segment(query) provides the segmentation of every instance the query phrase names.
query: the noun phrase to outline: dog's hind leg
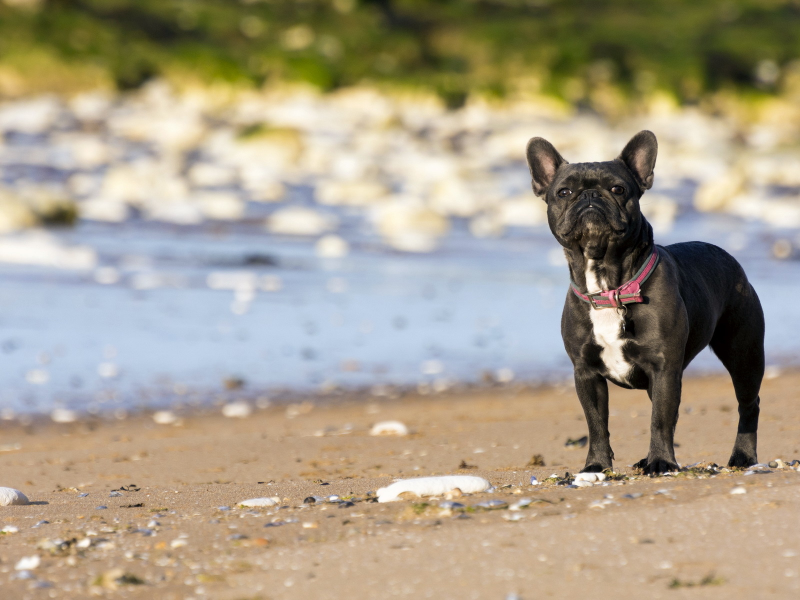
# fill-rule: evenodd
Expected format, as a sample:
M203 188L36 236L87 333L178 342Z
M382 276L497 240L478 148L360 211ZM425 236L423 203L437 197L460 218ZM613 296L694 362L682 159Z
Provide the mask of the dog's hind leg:
M760 406L759 392L763 377L765 364L764 351L764 316L757 296L748 283L744 283L749 289L741 304L724 315L720 321L710 343L711 348L729 372L731 376L738 404L739 421L736 439L728 466L733 467L746 467L757 463L757 434Z

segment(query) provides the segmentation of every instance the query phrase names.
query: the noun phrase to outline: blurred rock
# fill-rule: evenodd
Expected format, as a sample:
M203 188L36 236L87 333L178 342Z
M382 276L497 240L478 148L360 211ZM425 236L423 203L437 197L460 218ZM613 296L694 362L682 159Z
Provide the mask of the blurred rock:
M315 251L317 255L322 258L341 258L345 256L349 253L349 245L345 239L333 234L329 234L320 238L315 245Z
M389 189L381 183L365 180L356 180L354 181L322 181L317 184L315 191L315 200L320 204L342 206L366 206L377 202L389 194Z
M96 252L91 248L84 246L67 246L62 244L53 237L42 231L32 231L12 237L7 237L0 239L0 262L17 264L36 265L65 269L74 269L78 270L93 269L97 263Z
M530 193L518 196L499 202L496 209L498 218L501 224L505 226L532 227L543 225L547 223L547 204L539 198Z
M199 203L199 206L203 216L209 219L220 220L235 221L240 219L244 216L245 210L245 204L235 193L223 192L206 192L195 195L195 201Z
M415 198L396 197L390 201L374 208L371 215L381 235L386 239L387 243L396 249L411 252L429 252L435 248L439 238L445 235L449 230L449 223L447 219L437 212L423 205L423 203Z
M696 209L703 212L716 211L722 210L728 206L736 196L744 192L746 183L744 175L742 171L737 169L732 169L721 176L707 181L703 183L697 188L694 198L694 205Z
M275 234L305 236L315 236L335 229L338 225L337 220L333 217L308 208L298 207L288 207L274 212L267 220L266 227L269 232Z

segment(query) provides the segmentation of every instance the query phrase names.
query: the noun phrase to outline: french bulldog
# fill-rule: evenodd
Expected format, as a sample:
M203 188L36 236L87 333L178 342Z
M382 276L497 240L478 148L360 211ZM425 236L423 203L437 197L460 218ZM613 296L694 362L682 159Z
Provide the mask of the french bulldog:
M630 140L618 157L611 161L569 164L546 139L535 137L528 142L526 152L534 193L547 203L548 224L567 257L571 280L562 315L561 328L565 348L573 364L576 389L589 429L589 451L583 472L598 472L611 468L614 457L608 427L609 408L608 381L627 389L646 389L652 405L650 448L646 457L634 465L648 475L679 470L674 451L674 434L679 414L683 371L701 350L709 345L731 375L738 404L738 430L728 466L745 467L757 463L757 433L760 405L759 393L764 371L764 318L760 301L739 263L727 251L708 243L692 242L655 246L652 228L640 211L640 198L653 184L658 141L651 131L641 131Z

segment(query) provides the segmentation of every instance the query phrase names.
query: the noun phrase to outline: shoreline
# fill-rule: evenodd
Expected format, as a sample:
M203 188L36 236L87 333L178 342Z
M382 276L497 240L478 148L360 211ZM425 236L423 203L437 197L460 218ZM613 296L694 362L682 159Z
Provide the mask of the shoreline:
M649 404L645 393L616 389L611 392L611 430L616 472L626 478L575 489L545 481L552 474L576 473L582 465L586 450L564 444L585 434L585 421L572 391L549 388L515 394L494 390L474 394L308 405L301 411L275 405L238 420L212 414L185 418L180 426L159 426L146 415L121 421L3 426L0 441L21 447L0 454L1 485L21 489L34 505L0 507L0 564L0 581L14 598L156 597L161 599L324 598L424 597L509 598L561 597L590 587L598 598L675 598L683 586L702 598L792 597L800 588L800 547L793 544L800 532L794 516L800 504L800 473L788 468L761 473L692 470L677 476L640 477L628 467L646 451L649 437ZM680 463L725 464L735 436L736 412L732 386L726 377L687 378L676 438ZM762 461L799 458L797 372L764 381L759 456ZM453 498L465 508L442 508L443 496L374 504L369 494L397 479L447 474L476 475L488 479L496 490ZM397 419L411 429L408 436L369 436L372 424ZM268 508L240 508L237 503L255 497L277 497L279 504ZM308 505L307 497L338 495L339 500ZM532 503L517 512L507 508L525 497ZM501 501L497 510L482 508L488 500ZM530 466L537 453L546 466ZM39 566L24 569L26 556ZM543 483L531 487L531 474Z

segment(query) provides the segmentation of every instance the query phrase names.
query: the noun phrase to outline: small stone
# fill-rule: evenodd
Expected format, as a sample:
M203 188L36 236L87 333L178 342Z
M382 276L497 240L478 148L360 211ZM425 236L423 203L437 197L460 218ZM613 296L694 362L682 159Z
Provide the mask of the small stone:
M531 476L530 481L530 485L534 486L535 485L539 485L540 482L538 480L535 476Z
M507 521L514 522L520 521L524 519L524 515L520 514L522 513L515 512L515 513L504 514L502 518Z
M453 510L464 509L466 505L455 501L447 500L439 503L439 507L443 509Z
M23 557L17 562L15 566L15 570L22 571L26 571L30 570L35 569L41 564L41 558L37 555L31 555L33 556Z
M746 488L742 486L737 486L733 488L732 488L730 492L733 495L746 494L747 492Z
M229 418L247 418L252 414L253 410L250 404L244 401L238 401L226 404L222 409L222 415Z
M0 487L0 506L21 505L26 505L30 503L26 495L17 489L4 487Z
M524 508L526 508L534 501L529 498L522 498L515 503L510 506L508 510L515 511L519 511Z
M179 538L171 541L170 546L172 548L176 548L183 547L188 545L188 543L185 539Z
M275 506L279 503L280 499L277 497L262 497L260 498L256 498L248 499L238 503L239 506L248 507L264 507Z
M59 423L72 423L78 420L78 413L72 410L63 408L55 408L51 414L51 418L54 422Z
M154 422L160 425L171 425L176 424L179 420L176 414L171 411L165 410L163 411L158 411L153 414L153 418Z
M596 482L600 482L605 481L606 477L604 473L579 473L574 476L574 481L584 481L592 483Z
M771 468L778 468L778 463L775 461L770 461L767 465Z
M508 506L507 502L503 500L497 499L491 499L476 504L475 506L478 508L482 508L487 510L491 510L505 508Z
M375 424L371 429L369 433L372 436L405 436L409 434L409 430L405 424L399 421L383 421Z
M16 533L20 530L15 526L11 525L6 525L1 531L0 529L0 533L5 533L7 534L12 533Z

